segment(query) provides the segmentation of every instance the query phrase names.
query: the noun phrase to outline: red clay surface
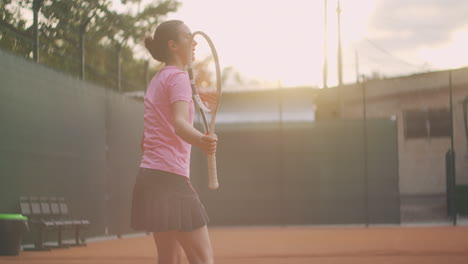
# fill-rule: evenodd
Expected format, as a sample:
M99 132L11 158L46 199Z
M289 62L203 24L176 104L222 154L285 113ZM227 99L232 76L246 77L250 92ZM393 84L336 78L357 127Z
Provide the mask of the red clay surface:
M326 264L368 264L387 263L391 264L408 263L422 263L426 264L441 263L468 263L468 226L456 227L357 227L351 228L329 227L306 227L212 228L210 230L215 256L215 264L231 264L235 263L250 264L311 264L315 263ZM0 263L11 264L23 263L28 264L73 264L78 263L101 264L156 264L156 252L154 243L151 236L144 237L128 238L96 242L89 242L87 246L41 252L26 251L15 257L0 257Z

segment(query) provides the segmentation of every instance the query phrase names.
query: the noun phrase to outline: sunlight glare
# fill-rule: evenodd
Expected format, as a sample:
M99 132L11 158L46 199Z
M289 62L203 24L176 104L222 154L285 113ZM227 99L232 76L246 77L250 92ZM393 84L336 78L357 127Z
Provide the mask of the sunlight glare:
M468 54L466 51L466 47L468 47L468 27L464 27L459 29L452 33L450 41L443 44L439 46L433 47L425 47L420 50L419 55L434 66L439 69L446 68L453 68L462 67L468 65Z

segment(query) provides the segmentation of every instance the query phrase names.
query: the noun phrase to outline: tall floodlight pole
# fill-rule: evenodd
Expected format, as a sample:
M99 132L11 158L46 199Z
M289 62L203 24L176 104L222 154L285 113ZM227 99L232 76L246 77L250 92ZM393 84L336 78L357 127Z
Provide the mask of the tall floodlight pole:
M324 0L324 53L323 72L323 88L328 88L327 80L328 74L328 65L327 58L328 60L327 49L327 40L328 36L327 29L327 0Z
M360 81L359 65L359 56L357 50L355 52L355 62L356 78L356 83L359 83Z
M341 35L341 24L340 19L341 13L340 0L338 0L338 5L336 11L337 11L338 25L338 57L337 55L338 61L337 65L338 67L338 91L339 111L339 117L341 118L343 113L343 109L342 88L342 84L343 86L342 77L342 56Z

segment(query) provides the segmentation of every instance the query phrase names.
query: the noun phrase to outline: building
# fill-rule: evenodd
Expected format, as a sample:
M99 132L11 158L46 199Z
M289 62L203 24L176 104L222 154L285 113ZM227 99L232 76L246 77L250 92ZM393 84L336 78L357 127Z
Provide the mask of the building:
M468 81L468 67L451 71L451 81L449 71L443 71L417 74L409 76L377 80L371 80L356 84L341 86L341 118L346 119L363 119L365 111L366 118L389 118L397 120L398 134L398 139L400 190L404 204L405 197L429 201L435 203L444 204L446 189L446 166L445 155L451 147L452 128L450 102L450 90L452 90L453 130L453 140L455 155L457 184L468 184L468 140L467 121ZM317 110L317 120L337 119L340 115L339 89L335 87L330 89L322 90L316 100Z
M308 87L300 87L296 88L289 88L251 91L229 92L222 93L222 101L217 118L217 123L253 123L257 122L261 123L268 122L313 122L315 119L315 108L314 99L321 90Z

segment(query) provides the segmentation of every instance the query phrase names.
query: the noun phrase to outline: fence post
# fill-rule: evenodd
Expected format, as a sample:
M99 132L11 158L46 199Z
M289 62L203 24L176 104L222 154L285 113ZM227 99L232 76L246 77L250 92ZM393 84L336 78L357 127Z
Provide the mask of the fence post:
M119 43L117 43L116 48L116 62L117 86L117 90L120 94L122 88L121 85L121 66L120 62L121 52L121 44Z
M80 60L81 65L81 69L80 76L82 80L85 80L85 38L86 28L92 17L88 17L80 26L80 56L81 62Z
M364 203L366 218L366 226L369 226L370 222L369 209L369 200L368 167L368 153L367 148L368 150L367 141L367 114L366 87L366 78L364 74L362 77L362 94L363 114L362 112L363 118L363 157L364 165L363 163L364 189L365 192L364 197Z
M450 149L447 153L446 158L447 196L447 203L448 213L450 217L453 222L453 226L457 224L457 220L456 197L456 182L455 163L454 140L454 136L453 132L454 128L453 121L453 113L452 90L452 71L449 71L449 89L450 111L451 139L451 145Z
M34 0L33 3L33 27L34 39L34 43L33 58L35 62L38 62L39 58L39 33L38 16L43 0Z
M145 84L145 93L147 88L147 87L149 84L150 79L149 74L149 60L146 60L145 65L144 63L144 68Z
M447 192L447 213L450 218L453 222L453 226L457 224L457 219L456 214L457 216L456 201L456 185L454 165L455 153L450 149L446 154L446 178L447 188L446 186Z

